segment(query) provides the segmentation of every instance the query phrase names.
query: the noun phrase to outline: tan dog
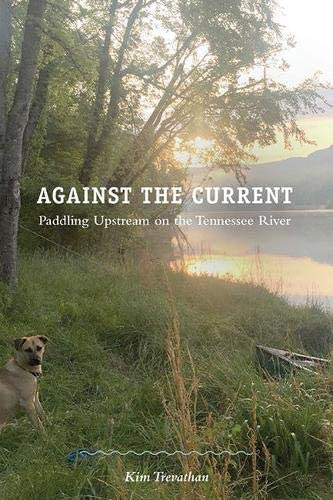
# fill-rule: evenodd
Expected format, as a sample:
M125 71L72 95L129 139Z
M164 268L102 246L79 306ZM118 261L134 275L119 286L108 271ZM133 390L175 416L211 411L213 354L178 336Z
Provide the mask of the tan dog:
M10 359L3 368L0 369L0 430L8 421L12 417L22 408L33 423L40 431L45 432L42 421L45 421L45 414L38 397L37 379L41 375L42 371L41 367L45 346L48 340L46 336L32 336L15 339L14 343L16 351L14 358Z

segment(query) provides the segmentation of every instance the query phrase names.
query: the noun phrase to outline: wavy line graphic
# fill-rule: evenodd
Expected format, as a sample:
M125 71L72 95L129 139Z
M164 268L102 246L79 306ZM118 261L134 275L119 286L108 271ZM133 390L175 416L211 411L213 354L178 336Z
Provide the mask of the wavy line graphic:
M99 455L109 456L113 455L126 456L130 455L141 456L147 455L156 456L162 455L169 456L174 456L178 454L185 456L188 456L194 454L198 456L204 456L208 455L219 456L226 455L233 456L242 455L250 456L253 454L242 450L236 452L232 452L228 450L224 450L220 452L216 452L212 450L209 450L202 452L196 450L192 450L188 452L185 452L181 450L176 450L172 452L169 452L165 450L155 451L146 450L141 452L137 452L133 450L129 450L126 452L122 452L119 450L110 450L106 451L102 450L91 451L85 450L81 450L79 453L82 455L94 456Z

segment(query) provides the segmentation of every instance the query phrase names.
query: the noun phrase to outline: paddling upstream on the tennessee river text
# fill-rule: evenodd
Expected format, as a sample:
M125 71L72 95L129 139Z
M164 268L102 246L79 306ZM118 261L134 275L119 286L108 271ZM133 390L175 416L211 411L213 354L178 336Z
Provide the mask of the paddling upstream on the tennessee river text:
M203 215L197 215L190 217L185 217L180 215L172 219L166 218L157 218L153 219L136 217L134 218L110 218L103 215L96 215L92 217L81 218L70 215L58 215L51 217L43 215L39 215L39 226L77 226L83 229L87 229L92 226L98 226L104 229L114 226L148 226L152 225L161 226L167 226L173 224L180 226L195 226L193 225L204 226L238 227L265 226L290 226L292 223L292 217L276 217L272 215L265 215L264 214L248 217L230 217L214 218Z

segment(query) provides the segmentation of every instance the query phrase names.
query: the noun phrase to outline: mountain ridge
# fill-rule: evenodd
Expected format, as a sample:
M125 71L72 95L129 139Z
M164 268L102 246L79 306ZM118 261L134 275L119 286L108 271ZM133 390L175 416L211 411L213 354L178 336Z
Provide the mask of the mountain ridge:
M318 150L305 157L292 157L284 160L255 165L251 165L249 169L246 173L246 186L250 187L257 186L269 187L270 186L290 186L294 188L292 205L278 207L285 209L329 209L333 208L333 144L327 148ZM228 186L235 187L239 184L232 173L226 173L221 170L214 170L209 174L209 178L204 183L200 182L200 176L207 175L207 169L203 167L190 168L190 173L192 176L193 184L197 185L212 186Z

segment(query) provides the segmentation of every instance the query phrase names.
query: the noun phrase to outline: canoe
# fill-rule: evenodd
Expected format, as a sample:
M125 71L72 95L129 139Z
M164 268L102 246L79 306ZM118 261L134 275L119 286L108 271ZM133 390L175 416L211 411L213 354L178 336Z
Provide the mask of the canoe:
M283 377L293 372L301 370L313 373L317 373L322 371L329 366L330 362L328 359L304 355L285 350L278 349L256 344L256 358L260 368L270 375Z

